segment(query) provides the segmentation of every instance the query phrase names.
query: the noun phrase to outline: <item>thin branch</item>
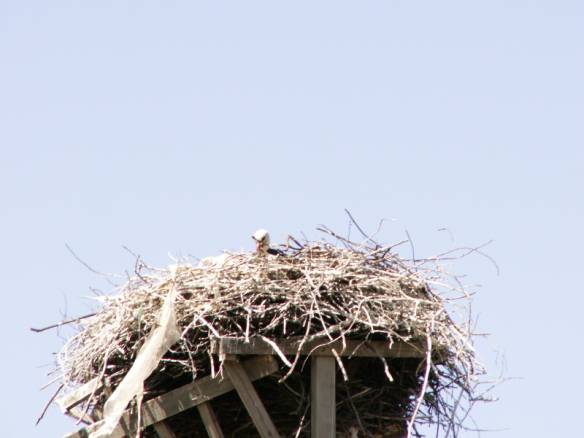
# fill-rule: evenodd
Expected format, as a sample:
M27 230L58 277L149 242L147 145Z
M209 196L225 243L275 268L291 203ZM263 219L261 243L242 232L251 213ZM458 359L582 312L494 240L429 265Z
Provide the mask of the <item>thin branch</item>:
M372 243L376 248L380 245L372 239L361 227L357 222L348 209L344 209L345 213L349 216L350 220L355 226L357 229L366 240L367 241Z
M43 418L50 405L55 399L63 388L65 384L61 384L57 389L53 395L46 404L43 409L34 426L38 425Z
M96 311L92 313L88 314L78 317L72 319L64 320L54 324L44 327L39 328L35 328L31 327L30 330L36 333L43 332L54 328L58 328L65 325L78 322L82 320L96 315Z
M406 236L410 245L411 251L412 256L411 257L412 262L416 262L415 252L414 245L413 241L407 229L405 231Z

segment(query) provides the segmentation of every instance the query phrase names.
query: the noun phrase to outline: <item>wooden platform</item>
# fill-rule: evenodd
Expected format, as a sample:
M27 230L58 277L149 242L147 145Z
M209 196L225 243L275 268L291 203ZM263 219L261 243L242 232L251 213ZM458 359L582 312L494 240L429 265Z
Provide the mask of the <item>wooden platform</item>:
M210 404L210 400L235 389L239 396L261 438L279 437L278 431L254 388L252 382L276 372L280 368L274 356L278 356L285 364L290 364L289 359L298 354L311 356L311 436L321 438L334 438L336 434L335 375L337 358L346 357L424 358L426 354L422 345L399 342L340 340L327 343L322 340L302 343L302 339L269 340L255 337L246 342L240 338L220 338L211 340L211 354L217 354L222 363L223 377L205 377L147 401L142 406L139 426L137 411L130 409L125 412L111 437L135 436L136 431L152 425L160 438L174 438L174 434L165 423L166 419L188 409L197 408L208 435L212 438L223 438L223 432ZM103 420L88 417L79 407L82 402L102 390L104 382L93 380L56 401L67 415L92 423L82 429L66 436L66 438L84 438L103 424ZM241 356L252 356L242 361Z
M252 338L247 342L240 338L227 338L213 339L211 343L211 353L217 354L254 355L279 354L288 355L294 355L300 350L301 354L313 356L332 356L337 355L343 357L380 357L403 358L425 358L425 347L420 344L397 342L392 343L381 341L377 341L339 340L323 344L322 339L312 341L302 344L302 339L286 339L269 342L261 338Z

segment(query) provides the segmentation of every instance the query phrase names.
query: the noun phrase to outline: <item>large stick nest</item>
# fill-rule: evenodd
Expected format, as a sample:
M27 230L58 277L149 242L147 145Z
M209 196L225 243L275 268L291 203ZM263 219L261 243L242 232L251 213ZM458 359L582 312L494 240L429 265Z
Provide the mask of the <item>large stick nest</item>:
M474 399L477 376L483 372L475 359L468 322L469 295L442 270L440 258L408 261L397 255L390 246L352 243L329 232L337 244L320 241L282 246L282 255L275 256L252 253L232 253L194 265L186 263L163 269L150 268L142 265L117 294L102 297L102 309L80 326L80 331L66 343L59 355L59 365L66 387L74 387L96 377L108 378L114 387L125 375L149 332L156 326L162 303L173 287L178 291L175 310L182 337L165 356L146 384L146 400L199 377L220 371L218 361L209 352L210 337L262 337L273 340L295 336L308 340L321 339L323 344L339 338L416 342L430 349L425 359L339 359L337 423L340 430L359 432L359 436L390 436L409 427L411 433L421 435L429 427L438 428L447 436L456 436ZM281 434L291 436L309 432L309 361L304 357L290 357L291 367L282 363L279 374L256 384ZM225 432L240 436L255 436L239 402L231 393L212 402L224 419L240 419L232 426L224 425ZM106 395L97 393L90 402L90 409L100 409ZM198 426L190 424L190 437Z

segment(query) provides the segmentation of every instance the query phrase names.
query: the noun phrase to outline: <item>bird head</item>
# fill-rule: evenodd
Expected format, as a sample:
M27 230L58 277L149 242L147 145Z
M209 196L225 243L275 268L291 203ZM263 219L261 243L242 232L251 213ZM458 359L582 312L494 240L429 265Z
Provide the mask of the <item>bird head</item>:
M258 229L252 236L252 237L256 243L256 252L262 254L266 253L270 245L270 237L268 232L264 229Z

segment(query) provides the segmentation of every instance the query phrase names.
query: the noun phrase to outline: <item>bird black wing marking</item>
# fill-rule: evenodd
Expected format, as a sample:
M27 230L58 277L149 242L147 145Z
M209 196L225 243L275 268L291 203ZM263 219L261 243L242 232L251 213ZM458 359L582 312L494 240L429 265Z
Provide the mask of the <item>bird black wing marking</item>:
M273 255L279 256L283 256L285 255L284 252L278 249L270 248L268 248L267 251L268 254Z

